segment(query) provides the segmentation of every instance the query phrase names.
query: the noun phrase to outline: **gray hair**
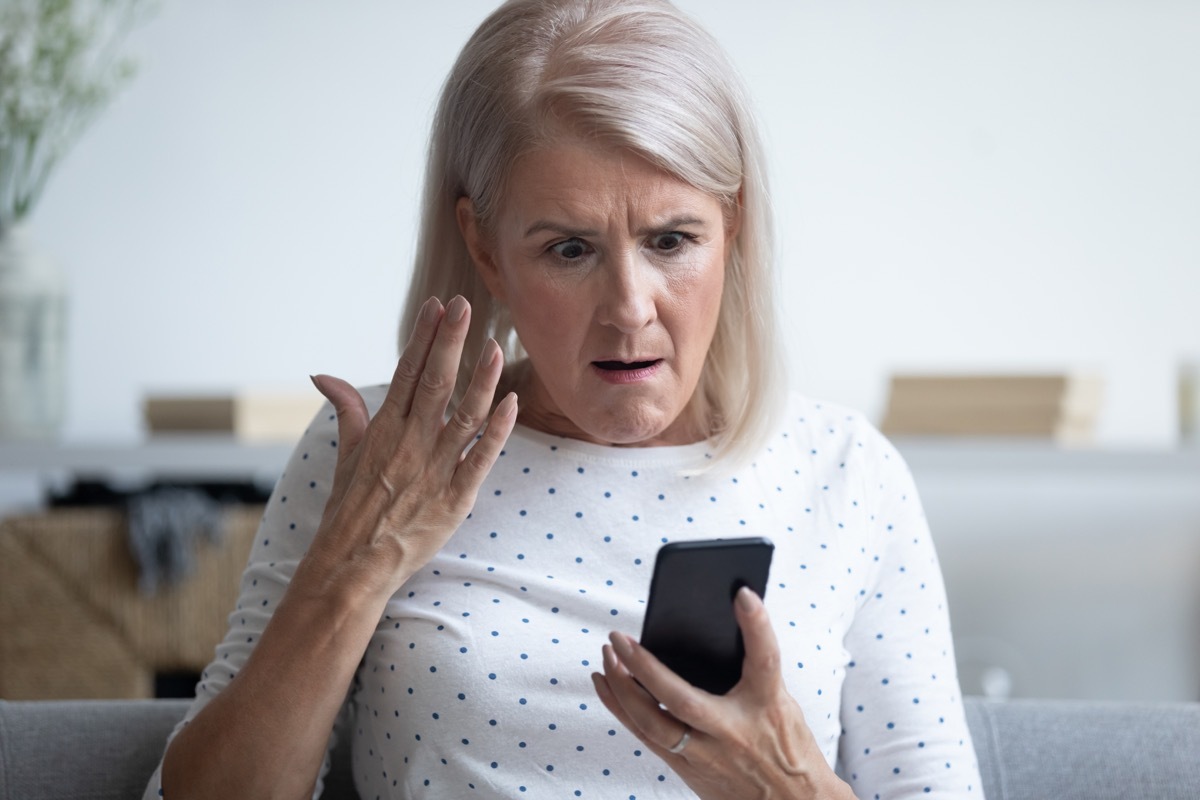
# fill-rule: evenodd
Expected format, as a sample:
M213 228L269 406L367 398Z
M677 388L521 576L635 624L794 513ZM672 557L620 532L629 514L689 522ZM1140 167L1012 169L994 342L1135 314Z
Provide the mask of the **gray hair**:
M458 198L470 197L483 230L487 230L503 197L512 165L523 155L569 135L631 151L680 180L714 196L741 222L730 249L718 322L697 388L687 411L714 442L714 461L731 466L749 459L764 443L782 404L785 382L776 324L770 208L760 144L746 92L721 47L705 30L665 0L509 0L482 23L463 49L445 83L433 122L416 259L401 330L402 347L426 298L463 295L474 308L454 400L460 400L487 338L497 339L509 364L525 355L505 308L493 299L474 267L455 218Z

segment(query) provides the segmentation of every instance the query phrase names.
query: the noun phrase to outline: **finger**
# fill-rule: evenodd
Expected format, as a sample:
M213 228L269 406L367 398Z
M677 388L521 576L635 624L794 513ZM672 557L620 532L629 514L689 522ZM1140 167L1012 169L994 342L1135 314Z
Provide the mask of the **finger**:
M606 677L599 673L592 673L591 677L598 697L604 705L623 726L636 734L637 729L633 722L626 713L611 688Z
M444 312L441 302L435 297L430 297L422 306L414 329L398 362L381 411L384 416L393 414L403 418L410 413L413 397L424 370Z
M487 418L503 366L503 358L499 347L494 339L489 339L482 350L469 386L460 404L448 421L440 437L435 455L453 466L457 466L465 448L482 428Z
M604 648L605 677L614 696L632 724L631 729L647 744L664 752L678 742L688 727L704 730L680 717L668 704L666 712L659 704L667 705L647 682L640 673L631 667L625 655L633 655L629 645L633 643L622 634L614 633L609 637L613 644ZM671 672L660 664L663 670ZM700 691L688 686L694 692Z
M341 465L357 447L361 441L370 419L364 400L354 387L342 379L326 375L310 376L318 391L332 404L337 416L338 444L337 465Z
M459 294L449 302L446 308L412 395L410 415L429 422L429 431L441 430L444 414L455 385L463 347L470 320L470 304Z
M593 683L602 701L619 722L644 743L653 748L658 749L658 744L647 738L647 734L626 708L624 698L631 698L636 702L645 702L644 698L645 692L618 662L610 645L605 645L602 649L602 660L605 674L593 674ZM649 697L649 701L657 710L657 704Z
M592 673L591 678L597 694L603 704L623 726L656 754L665 759L670 757L665 748L661 748L657 743L649 741L623 707L610 685L608 677L599 673Z
M742 676L739 686L753 687L760 691L773 692L781 682L780 663L781 657L776 637L761 598L748 587L743 586L737 593L735 599L735 616L741 630L745 649Z
M517 417L517 396L510 392L500 403L490 419L483 435L460 461L452 479L452 490L460 497L471 500L472 505L476 493L496 461L515 425Z
M629 637L619 633L613 633L610 638L622 663L653 698L667 708L672 717L695 729L711 733L717 730L720 713L717 697L690 684L656 658L651 652ZM678 736L666 745L668 746L678 740Z

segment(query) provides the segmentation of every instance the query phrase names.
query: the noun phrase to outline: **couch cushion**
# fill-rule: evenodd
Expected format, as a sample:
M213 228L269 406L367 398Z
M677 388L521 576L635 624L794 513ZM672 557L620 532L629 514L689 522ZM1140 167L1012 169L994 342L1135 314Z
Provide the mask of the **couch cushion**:
M965 705L988 800L1193 800L1200 796L1200 704L1126 704L1044 700L990 701L967 697ZM0 800L118 800L140 797L163 752L167 737L191 701L72 701L0 702ZM333 769L326 782L325 800L355 798L345 742L335 752Z

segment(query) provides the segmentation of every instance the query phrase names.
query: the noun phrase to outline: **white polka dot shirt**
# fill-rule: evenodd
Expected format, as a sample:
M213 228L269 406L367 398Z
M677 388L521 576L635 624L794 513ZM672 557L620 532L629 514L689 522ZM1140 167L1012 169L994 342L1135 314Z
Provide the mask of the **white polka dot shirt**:
M440 553L389 601L350 689L338 732L352 739L354 779L362 798L693 798L685 784L611 715L596 696L589 675L602 670L600 649L613 629L639 636L656 551L665 541L763 535L776 545L765 602L780 643L784 678L831 766L837 761L858 798L983 797L958 685L942 579L924 516L908 469L892 446L861 417L838 407L793 396L783 425L754 463L731 472L686 477L682 472L706 457L707 443L679 447L615 448L565 439L517 426L482 489L472 513ZM328 407L303 437L268 503L226 637L203 675L185 724L232 679L252 650L318 526L336 461L336 424ZM382 401L384 386L363 392L372 414ZM160 795L157 772L145 797Z

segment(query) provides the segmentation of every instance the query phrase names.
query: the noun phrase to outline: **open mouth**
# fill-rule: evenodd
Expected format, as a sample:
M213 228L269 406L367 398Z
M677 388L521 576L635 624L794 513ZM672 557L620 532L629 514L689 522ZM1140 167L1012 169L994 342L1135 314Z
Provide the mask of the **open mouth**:
M597 361L593 363L600 369L613 372L639 370L651 367L659 363L661 359L630 362L616 361Z

